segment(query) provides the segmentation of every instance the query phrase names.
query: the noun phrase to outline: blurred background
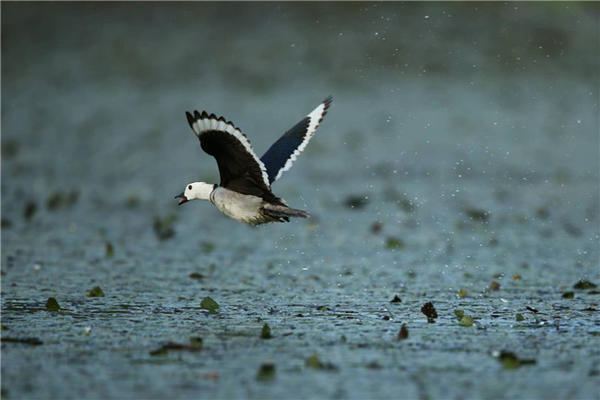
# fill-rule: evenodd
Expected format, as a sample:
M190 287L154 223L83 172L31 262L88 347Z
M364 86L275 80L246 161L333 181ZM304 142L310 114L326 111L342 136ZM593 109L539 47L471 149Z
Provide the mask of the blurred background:
M206 341L226 325L246 326L248 308L264 318L267 307L277 307L286 317L301 313L290 304L349 304L378 333L375 301L386 302L393 293L413 293L416 307L404 309L404 321L422 321L419 296L425 292L451 310L460 286L479 294L495 276L505 277L502 296L518 303L540 297L549 308L551 297L580 278L599 279L599 29L600 7L593 3L2 3L2 326L26 336L53 335L45 358L3 346L3 393L63 396L85 393L103 396L172 394L185 397L199 390L191 377L175 371L176 365L144 369L108 387L112 371L126 371L161 340L190 334L202 322ZM312 212L312 219L251 229L224 217L209 203L194 202L178 208L173 197L190 181L219 182L215 160L202 152L185 119L185 110L206 110L231 120L247 134L259 154L330 94L334 103L307 150L272 189L292 206ZM401 377L378 378L379 386L356 380L356 367L375 357L382 366L399 364L389 353L321 350L342 366L340 374L318 381L316 393L298 375L271 387L256 387L253 350L231 359L225 348L214 345L216 364L187 367L221 369L221 382L202 389L214 396L282 396L290 385L297 385L299 395L391 397L402 384L408 395L447 395L454 381L429 370L434 365L445 365L447 353L428 355L417 368L436 383L424 390L412 366L403 365ZM568 397L590 397L594 386L574 378L592 373L588 364L575 361L567 372L559 367L511 382L513 394L527 398L563 393ZM463 360L457 376L467 381L470 395L496 398L506 392L491 367L476 373L469 365L482 365L479 359ZM176 312L198 302L207 292L233 313L225 321L183 320ZM284 350L271 354L283 368L295 368L295 352L308 342L289 335ZM83 352L77 357L94 361L100 373L91 378L72 370L64 348ZM34 310L52 295L74 313L60 321ZM587 348L591 320L573 314L583 331L569 330L577 348ZM70 331L101 323L104 330L84 343ZM89 303L84 292L99 283L108 294L103 303ZM320 344L314 324L325 323L318 318L297 325ZM129 337L122 353L114 349L117 331ZM482 348L471 355L485 358L491 345L469 338ZM196 271L207 278L190 285L189 273ZM251 368L238 370L234 360L250 360ZM113 318L124 302L132 313ZM366 340L364 330L342 333ZM341 328L328 326L327 330L339 340ZM169 370L170 379L146 379ZM31 375L40 369L48 375L36 378Z

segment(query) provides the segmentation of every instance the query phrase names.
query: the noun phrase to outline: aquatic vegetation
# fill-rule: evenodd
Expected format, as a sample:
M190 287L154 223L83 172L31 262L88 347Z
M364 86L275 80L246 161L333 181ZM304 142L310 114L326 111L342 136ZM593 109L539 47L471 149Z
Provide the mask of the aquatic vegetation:
M57 298L51 297L47 299L45 306L47 311L56 311L60 310L60 308L59 304L56 299Z
M201 308L209 311L209 314L217 314L218 312L219 306L217 302L215 301L210 297L205 297L201 302L200 306Z
M266 364L261 364L257 373L256 380L261 381L267 381L273 379L275 376L276 371L275 364L269 363L264 363Z
M402 301L400 297L397 295L395 295L392 299L391 301L390 299L390 303L400 303Z
M404 340L408 338L409 334L406 324L402 324L401 328L397 336L397 339L400 340Z
M593 289L597 287L597 285L592 282L591 281L582 279L583 280L580 280L574 284L573 288L579 290L586 290Z
M112 258L114 255L114 248L111 242L107 241L105 245L105 253L107 258Z
M459 289L458 293L458 297L460 298L464 298L468 296L468 293L466 289L462 288L460 289Z
M460 319L459 324L460 326L465 327L471 327L474 323L473 319L471 316L465 315Z
M88 291L87 296L90 297L104 297L105 295L103 291L99 286L95 286L90 290Z
M489 285L489 290L492 291L499 291L500 289L500 283L496 281L492 281Z
M265 323L262 328L260 336L261 339L271 339L272 337L271 330L268 324L266 323Z
M429 302L426 302L421 309L422 313L426 315L428 323L434 323L436 318L438 317L438 315L433 303Z
M574 292L572 291L567 291L562 294L562 298L565 299L573 299L574 297Z
M392 250L399 249L403 249L405 246L404 242L402 239L395 237L388 237L386 241L385 247L388 249Z

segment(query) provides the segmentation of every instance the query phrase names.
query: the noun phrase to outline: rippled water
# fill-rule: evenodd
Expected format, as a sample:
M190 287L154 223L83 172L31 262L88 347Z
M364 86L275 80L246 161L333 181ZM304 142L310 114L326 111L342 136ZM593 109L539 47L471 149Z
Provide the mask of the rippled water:
M597 30L600 12L597 4L211 4L2 4L2 396L8 398L140 397L204 398L593 398L599 387L599 344L598 289L572 289L580 278L599 284L599 198L598 81ZM222 114L244 130L259 153L331 93L335 103L307 150L272 189L292 206L312 212L311 220L250 228L224 217L209 203L194 202L178 208L173 198L190 180L218 181L215 161L201 151L183 113L194 108ZM151 355L169 341L184 344L200 336L202 350L188 348ZM501 351L513 352L520 360L536 360L513 370L494 356ZM475 320L472 327L461 327L453 311L460 309ZM207 295L219 304L218 314L210 314L199 305ZM439 317L430 324L420 308L432 301ZM47 298L55 296L62 310L46 311ZM316 353L323 368L311 368L305 361ZM262 364L274 364L275 375L258 373ZM271 327L273 339L259 338L265 322ZM105 297L87 297L94 285L102 287ZM41 346L4 340L38 338ZM408 340L397 339L402 324L408 328Z

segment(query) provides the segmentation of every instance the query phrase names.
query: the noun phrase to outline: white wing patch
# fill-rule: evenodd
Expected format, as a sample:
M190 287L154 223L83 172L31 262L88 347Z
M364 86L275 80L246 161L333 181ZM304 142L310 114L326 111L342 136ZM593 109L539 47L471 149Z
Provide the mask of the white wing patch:
M283 173L291 168L294 162L307 145L310 140L314 135L326 112L331 102L331 98L329 97L310 113L306 116L309 118L309 124L303 140L290 156L282 168L278 172L274 179L274 181L278 180Z
M240 142L248 153L252 156L255 161L259 166L262 174L263 181L267 188L270 188L269 180L266 168L264 164L256 155L251 144L246 135L242 133L240 129L235 127L231 121L227 121L222 117L217 118L214 114L208 115L204 110L201 115L195 110L192 120L189 121L192 128L198 138L203 133L209 131L216 131L226 133L232 136Z

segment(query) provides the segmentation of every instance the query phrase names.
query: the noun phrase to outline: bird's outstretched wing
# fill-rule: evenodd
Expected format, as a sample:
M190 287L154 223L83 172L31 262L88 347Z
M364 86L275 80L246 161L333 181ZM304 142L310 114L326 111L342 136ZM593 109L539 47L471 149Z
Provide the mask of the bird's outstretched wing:
M302 152L315 132L326 113L332 101L332 97L329 96L316 108L309 114L279 138L265 153L260 159L266 167L269 184L271 184L281 176L283 172L289 170L299 154Z
M201 115L197 110L192 113L186 112L188 123L200 141L202 149L216 159L221 179L220 186L227 187L245 194L261 195L266 192L270 193L270 184L265 165L256 155L248 138L231 122L226 120L222 117L217 117L213 114L208 115L204 110Z

